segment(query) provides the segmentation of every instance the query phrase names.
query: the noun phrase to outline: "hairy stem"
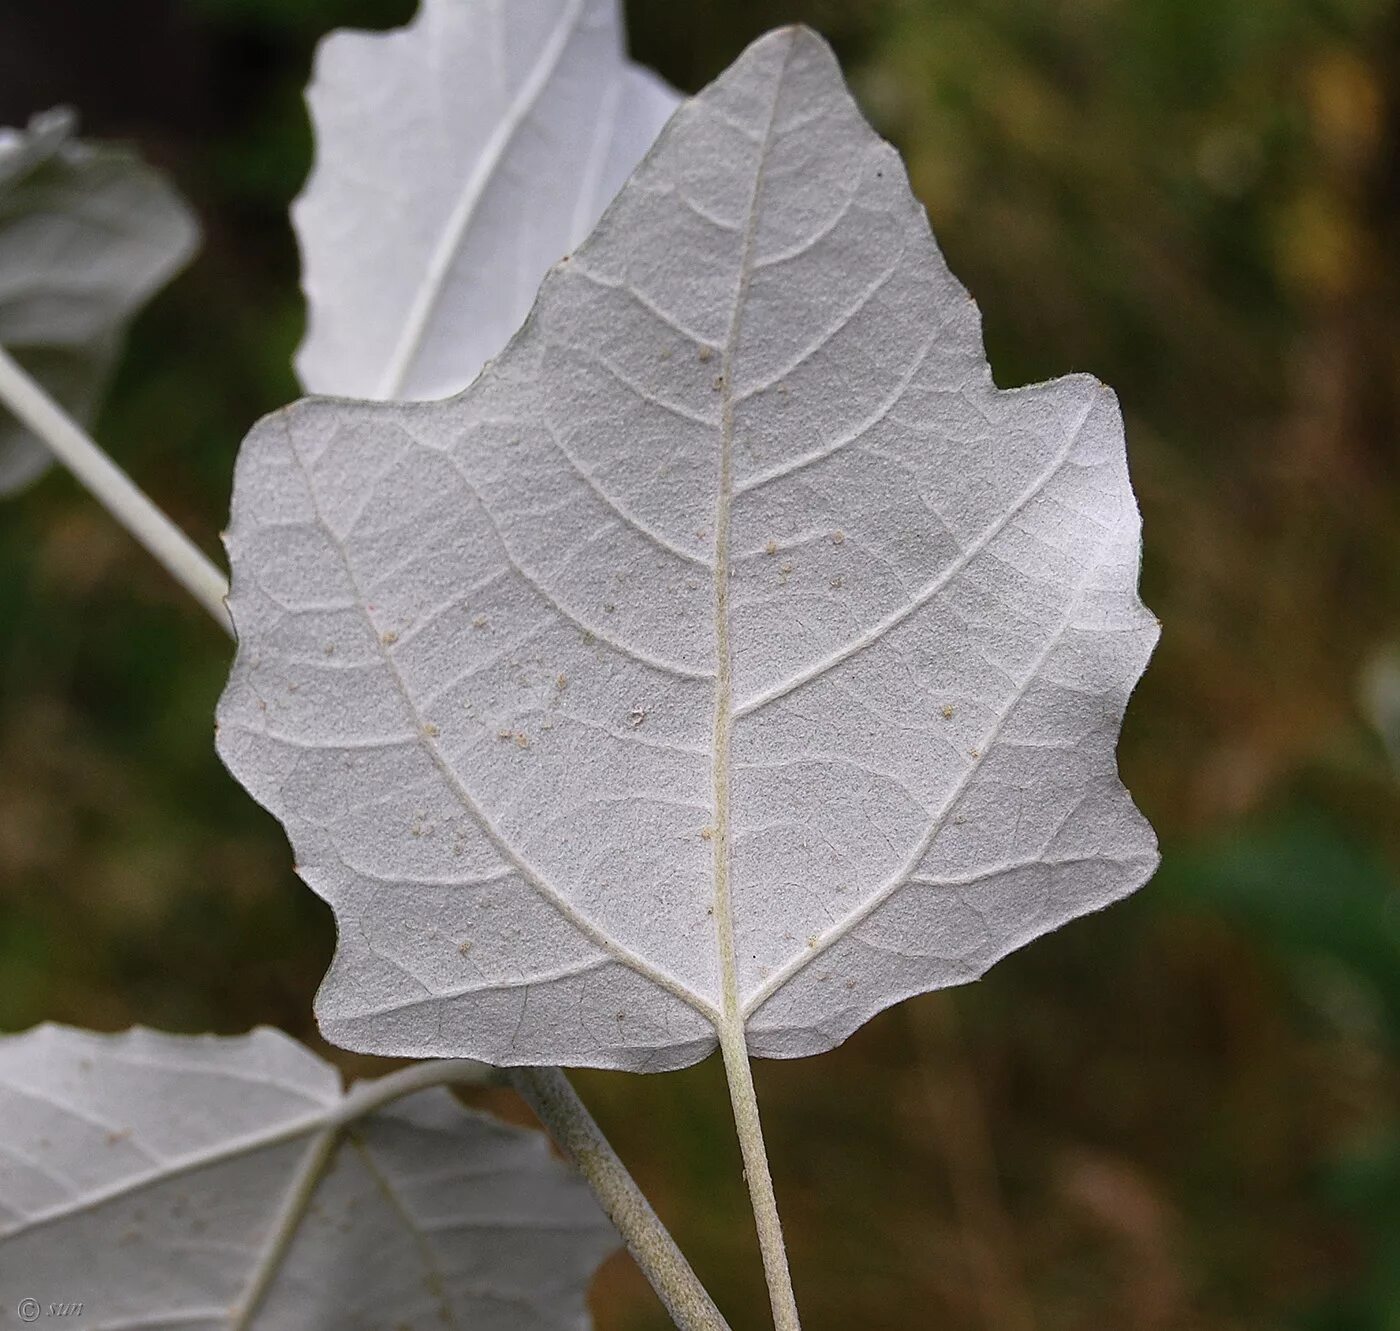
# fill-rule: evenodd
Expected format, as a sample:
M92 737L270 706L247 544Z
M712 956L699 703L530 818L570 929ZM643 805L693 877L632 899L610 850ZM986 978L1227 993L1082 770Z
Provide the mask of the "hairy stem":
M623 1238L628 1249L680 1331L728 1331L728 1325L639 1188L598 1127L562 1070L553 1068L518 1068L507 1071L508 1080L530 1105L558 1145L579 1170Z
M720 1042L744 1167L744 1175L750 1195L776 1331L800 1331L800 1324L765 1145L742 1021L725 1021L719 1030Z
M126 530L231 634L232 627L224 600L229 588L223 573L159 510L8 353L0 347L0 399L53 453Z

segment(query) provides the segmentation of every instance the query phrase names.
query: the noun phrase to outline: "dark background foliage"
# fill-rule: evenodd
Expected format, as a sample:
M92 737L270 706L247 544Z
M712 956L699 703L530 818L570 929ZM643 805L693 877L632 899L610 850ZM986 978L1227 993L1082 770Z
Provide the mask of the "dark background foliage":
M804 18L833 38L868 114L901 147L951 264L981 301L993 366L1003 386L1085 369L1119 389L1146 523L1145 594L1166 625L1162 647L1128 715L1122 769L1163 840L1164 869L1137 898L1027 948L969 989L915 1000L881 1016L832 1055L757 1070L808 1330L860 1328L1396 1331L1400 1319L1400 785L1365 699L1400 633L1400 6L1386 0L636 0L628 5L634 52L686 91L700 87L767 26ZM42 1020L229 1031L269 1022L315 1042L309 1003L332 946L330 915L293 876L281 831L242 795L212 757L211 714L230 652L219 634L69 480L56 474L0 512L0 1029ZM299 96L316 38L331 26L389 26L408 20L413 0L4 0L0 7L0 124L62 100L80 107L90 135L134 139L193 199L208 233L200 258L140 321L98 436L205 548L216 550L237 443L257 416L297 395L289 364L303 319L287 211L312 151ZM662 1076L579 1075L581 1087L738 1327L762 1324L764 1301L719 1067ZM604 1331L663 1326L650 1292L620 1257L607 1266L594 1295Z

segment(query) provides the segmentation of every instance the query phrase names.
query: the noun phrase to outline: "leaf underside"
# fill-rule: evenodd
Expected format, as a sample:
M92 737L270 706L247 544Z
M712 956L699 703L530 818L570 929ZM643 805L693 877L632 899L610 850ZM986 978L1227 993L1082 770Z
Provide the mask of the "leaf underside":
M77 143L70 138L73 122L67 111L53 111L34 117L25 131L0 131L0 344L72 415L85 423L93 417L119 353L127 324L152 295L186 264L197 243L197 227L186 207L160 175L125 150ZM0 408L0 496L19 490L47 469L48 448Z
M585 237L679 102L671 88L625 59L617 0L425 0L413 25L385 34L337 31L321 44L307 98L318 144L315 168L292 212L302 252L309 329L296 363L307 391L373 398L433 399L463 390L520 326L548 267Z
M113 1037L48 1025L0 1041L0 1295L8 1312L24 1294L83 1304L83 1325L314 1331L471 1327L475 1331L572 1331L586 1323L584 1289L616 1238L580 1182L551 1157L543 1136L464 1111L442 1088L424 1091L337 1126L346 1104L335 1069L281 1033L263 1028L241 1037L179 1037L138 1029Z
M743 1021L753 1054L788 1057L830 1049L881 1008L913 993L972 980L1014 947L1137 888L1156 866L1155 839L1116 776L1115 743L1124 707L1158 634L1137 593L1140 533L1116 399L1087 375L1008 392L992 385L975 305L944 265L897 154L864 123L822 39L801 28L766 36L678 114L584 245L548 275L526 327L466 393L445 403L379 404L307 400L260 423L239 456L229 542L239 654L220 711L220 751L235 776L287 826L304 879L335 908L340 943L317 1004L326 1036L356 1050L647 1070L682 1067L711 1051L718 1023Z

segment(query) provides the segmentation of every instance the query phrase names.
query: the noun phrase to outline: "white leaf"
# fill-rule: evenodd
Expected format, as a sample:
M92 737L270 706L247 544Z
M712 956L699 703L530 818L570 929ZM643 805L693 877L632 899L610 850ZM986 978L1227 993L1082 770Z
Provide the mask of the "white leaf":
M678 96L656 77L626 60L617 0L425 0L413 25L387 34L337 32L320 44L308 100L318 146L314 170L292 212L302 251L309 329L296 361L308 391L376 398L417 399L447 396L466 387L520 326L548 267L584 238L675 108Z
M526 327L469 391L448 402L387 405L309 400L266 419L242 446L229 539L239 653L221 708L220 750L231 770L287 826L304 878L337 912L339 949L317 1003L323 1031L345 1047L405 1054L467 1054L494 1062L674 1069L708 1053L719 1022L744 1020L753 1053L785 1057L830 1049L875 1012L912 993L968 981L1027 940L1134 890L1156 865L1155 839L1118 780L1114 748L1124 706L1158 633L1137 595L1140 527L1114 395L1087 375L1009 392L992 385L975 306L944 265L896 153L863 122L822 39L790 28L767 36L677 115L584 246L549 275Z
M240 1037L179 1037L138 1029L113 1037L47 1025L0 1041L0 1295L7 1316L22 1298L82 1303L84 1327L219 1327L282 1331L465 1327L478 1331L571 1331L587 1324L584 1293L592 1272L617 1240L580 1181L551 1156L543 1136L467 1112L442 1088L419 1092L363 1115L356 1096L376 1085L364 1082L345 1095L335 1069L281 1033L264 1028Z
M77 419L90 421L116 361L127 324L152 295L187 262L197 243L197 227L187 208L160 175L126 150L72 141L72 114L58 109L32 118L27 130L0 130L0 344ZM46 447L0 407L0 496L21 488L46 468L50 457Z

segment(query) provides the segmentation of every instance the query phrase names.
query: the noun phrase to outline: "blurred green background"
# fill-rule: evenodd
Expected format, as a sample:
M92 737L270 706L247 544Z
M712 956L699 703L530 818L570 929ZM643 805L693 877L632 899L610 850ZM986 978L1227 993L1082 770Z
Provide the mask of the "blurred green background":
M805 18L834 40L869 116L902 149L951 265L981 301L996 380L1006 386L1082 369L1120 391L1146 527L1145 596L1166 626L1161 648L1128 714L1121 765L1163 841L1164 868L1137 898L1026 948L972 988L903 1004L821 1059L759 1066L757 1080L808 1331L857 1328L1397 1331L1400 1326L1400 787L1372 697L1400 624L1400 4L1378 0L632 0L632 49L685 91L699 88L767 26ZM234 1031L269 1022L315 1042L309 1003L332 947L330 914L294 877L281 831L236 788L211 753L212 711L230 655L222 636L65 477L54 475L0 513L0 1029L53 1018L89 1026ZM0 5L0 124L63 100L81 108L89 134L135 139L195 203L208 233L201 257L141 320L97 434L201 545L216 551L237 443L256 417L297 395L289 364L303 320L287 208L310 162L301 94L315 40L331 26L392 27L411 16L413 0L4 0ZM738 1328L764 1324L766 1305L720 1072L715 1062L665 1077L580 1074L579 1085ZM594 1290L603 1331L661 1328L663 1315L627 1260L615 1258Z

